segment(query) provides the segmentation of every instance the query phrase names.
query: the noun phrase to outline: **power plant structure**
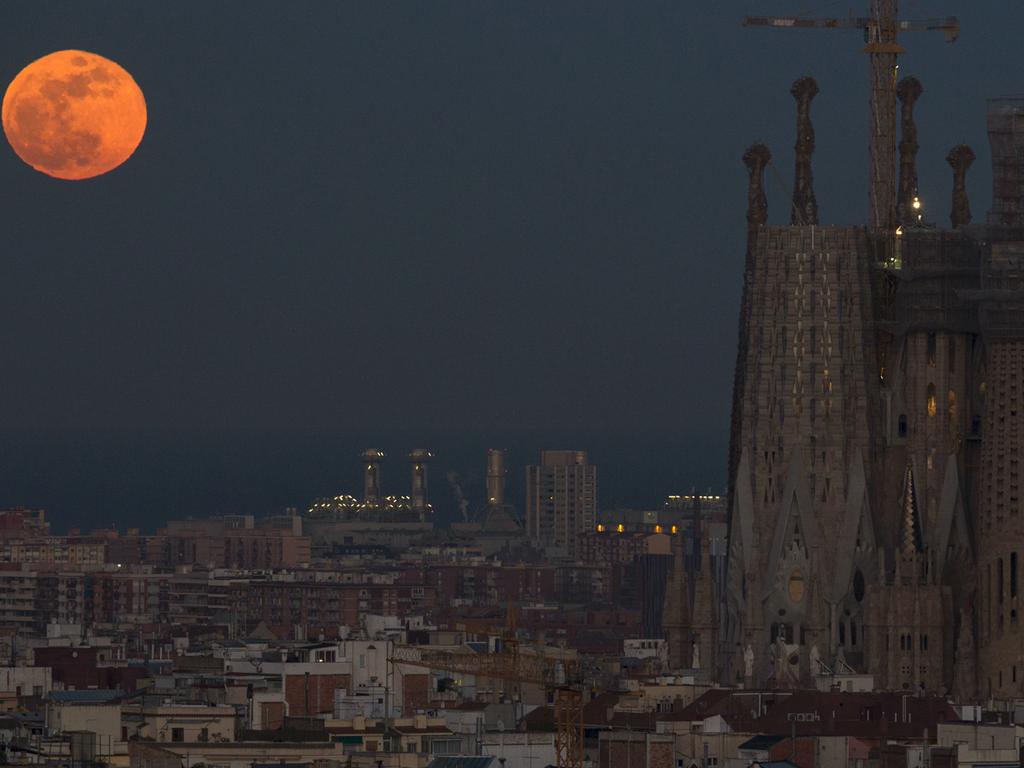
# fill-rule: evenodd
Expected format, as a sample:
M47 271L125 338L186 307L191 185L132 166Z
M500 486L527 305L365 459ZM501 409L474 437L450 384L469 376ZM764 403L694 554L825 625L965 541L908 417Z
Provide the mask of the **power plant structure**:
M502 506L505 502L505 485L508 471L505 467L505 451L501 449L489 449L487 464L487 505Z
M427 500L428 488L428 466L434 455L426 449L414 449L408 456L411 469L411 504L413 509L424 515L431 509Z
M428 449L413 449L408 455L410 471L410 495L384 495L382 488L382 467L386 457L385 452L371 448L363 451L360 455L363 479L363 495L362 500L347 494L315 499L305 516L312 520L339 522L370 522L374 521L394 523L427 522L432 518L433 508L428 499L428 467L434 456Z
M897 30L938 29L955 38L956 21L898 22L894 0L872 0L871 17L836 26L809 20L761 19L769 27L864 26L871 58L870 200L867 226L820 225L811 166L815 141L809 108L818 89L811 77L797 80L792 89L797 115L796 164L787 226L769 226L764 178L772 154L764 144L753 144L743 156L748 178L747 235L729 458L729 545L723 577L713 579L707 552L670 579L665 622L673 660L723 682L779 688L812 686L821 675L869 673L878 689L954 695L961 702L1024 696L1024 636L1020 557L1024 552L1021 440L1024 426L1024 98L988 101L988 132L992 153L993 203L986 221L974 225L964 178L976 154L968 146L954 146L945 157L952 170L949 229L928 223L917 180L918 135L913 106L926 94L919 80L896 78Z
M493 448L487 450L486 481L486 501L469 519L451 524L451 530L454 535L472 540L484 556L490 556L519 547L526 542L525 529L521 518L514 506L507 501L505 490L508 472L506 466L506 450Z
M514 506L506 502L505 488L508 473L505 465L506 453L505 449L491 449L487 450L487 476L486 481L487 501L477 516L483 531L521 533L523 528L522 521Z

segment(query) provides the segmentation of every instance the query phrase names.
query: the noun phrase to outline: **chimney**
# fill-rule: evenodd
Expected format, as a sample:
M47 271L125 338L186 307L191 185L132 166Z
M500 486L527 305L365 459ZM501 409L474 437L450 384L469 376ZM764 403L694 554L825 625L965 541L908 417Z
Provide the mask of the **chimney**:
M813 187L813 177L811 160L815 147L815 134L810 115L810 104L819 91L816 81L811 77L806 76L795 81L790 92L797 102L797 121L796 162L792 204L791 223L798 226L818 225L818 210Z
M507 472L505 465L505 449L489 449L487 465L487 504L496 506L505 505L505 483Z
M413 509L421 514L425 513L428 507L427 494L428 485L427 480L428 464L434 457L428 449L414 449L409 455L411 470L411 501Z
M361 454L364 470L364 503L372 505L378 504L381 498L381 485L380 480L381 464L386 455L381 451L376 449L367 449Z

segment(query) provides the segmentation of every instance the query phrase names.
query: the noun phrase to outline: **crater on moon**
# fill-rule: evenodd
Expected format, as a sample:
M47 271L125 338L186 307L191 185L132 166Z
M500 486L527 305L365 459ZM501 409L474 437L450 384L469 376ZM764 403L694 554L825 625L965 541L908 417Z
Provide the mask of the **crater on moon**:
M129 73L114 62L92 53L71 50L55 52L26 66L10 84L3 99L2 120L4 131L12 147L22 160L37 170L61 179L84 179L103 174L122 164L136 149L145 131L147 115L143 94Z

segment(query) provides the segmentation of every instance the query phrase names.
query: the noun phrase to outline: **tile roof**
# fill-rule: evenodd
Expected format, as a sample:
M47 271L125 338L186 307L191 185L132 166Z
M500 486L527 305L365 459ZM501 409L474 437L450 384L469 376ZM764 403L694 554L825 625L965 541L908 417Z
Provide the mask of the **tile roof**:
M926 729L933 731L939 722L958 722L958 714L948 702L938 697L923 698L891 692L853 693L849 692L789 691L757 691L712 689L680 711L657 716L660 721L697 721L720 715L734 730L766 734L789 734L794 727L797 735L837 735L875 738L881 734L893 738L920 737Z
M49 698L53 702L68 703L95 704L109 703L124 696L125 691L110 689L85 689L81 690L50 691Z
M757 735L738 746L737 749L744 750L752 750L759 751L768 749L780 741L789 737L781 735Z
M440 756L435 758L428 764L427 768L491 768L498 765L497 759L490 756L479 757L481 756Z

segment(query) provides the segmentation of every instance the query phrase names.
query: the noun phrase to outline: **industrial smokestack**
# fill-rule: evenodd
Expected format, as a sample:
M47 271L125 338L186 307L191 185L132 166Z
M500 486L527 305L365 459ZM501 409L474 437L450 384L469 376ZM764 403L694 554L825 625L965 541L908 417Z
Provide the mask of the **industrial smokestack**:
M364 470L364 502L368 504L378 504L381 498L381 464L386 455L382 451L375 449L367 449L361 454Z
M409 455L411 470L411 501L413 509L421 513L426 511L428 504L427 500L428 480L427 475L429 462L433 459L432 453L425 449L414 449Z
M489 449L487 467L487 500L489 505L499 506L505 504L505 483L507 472L505 465L505 449Z

